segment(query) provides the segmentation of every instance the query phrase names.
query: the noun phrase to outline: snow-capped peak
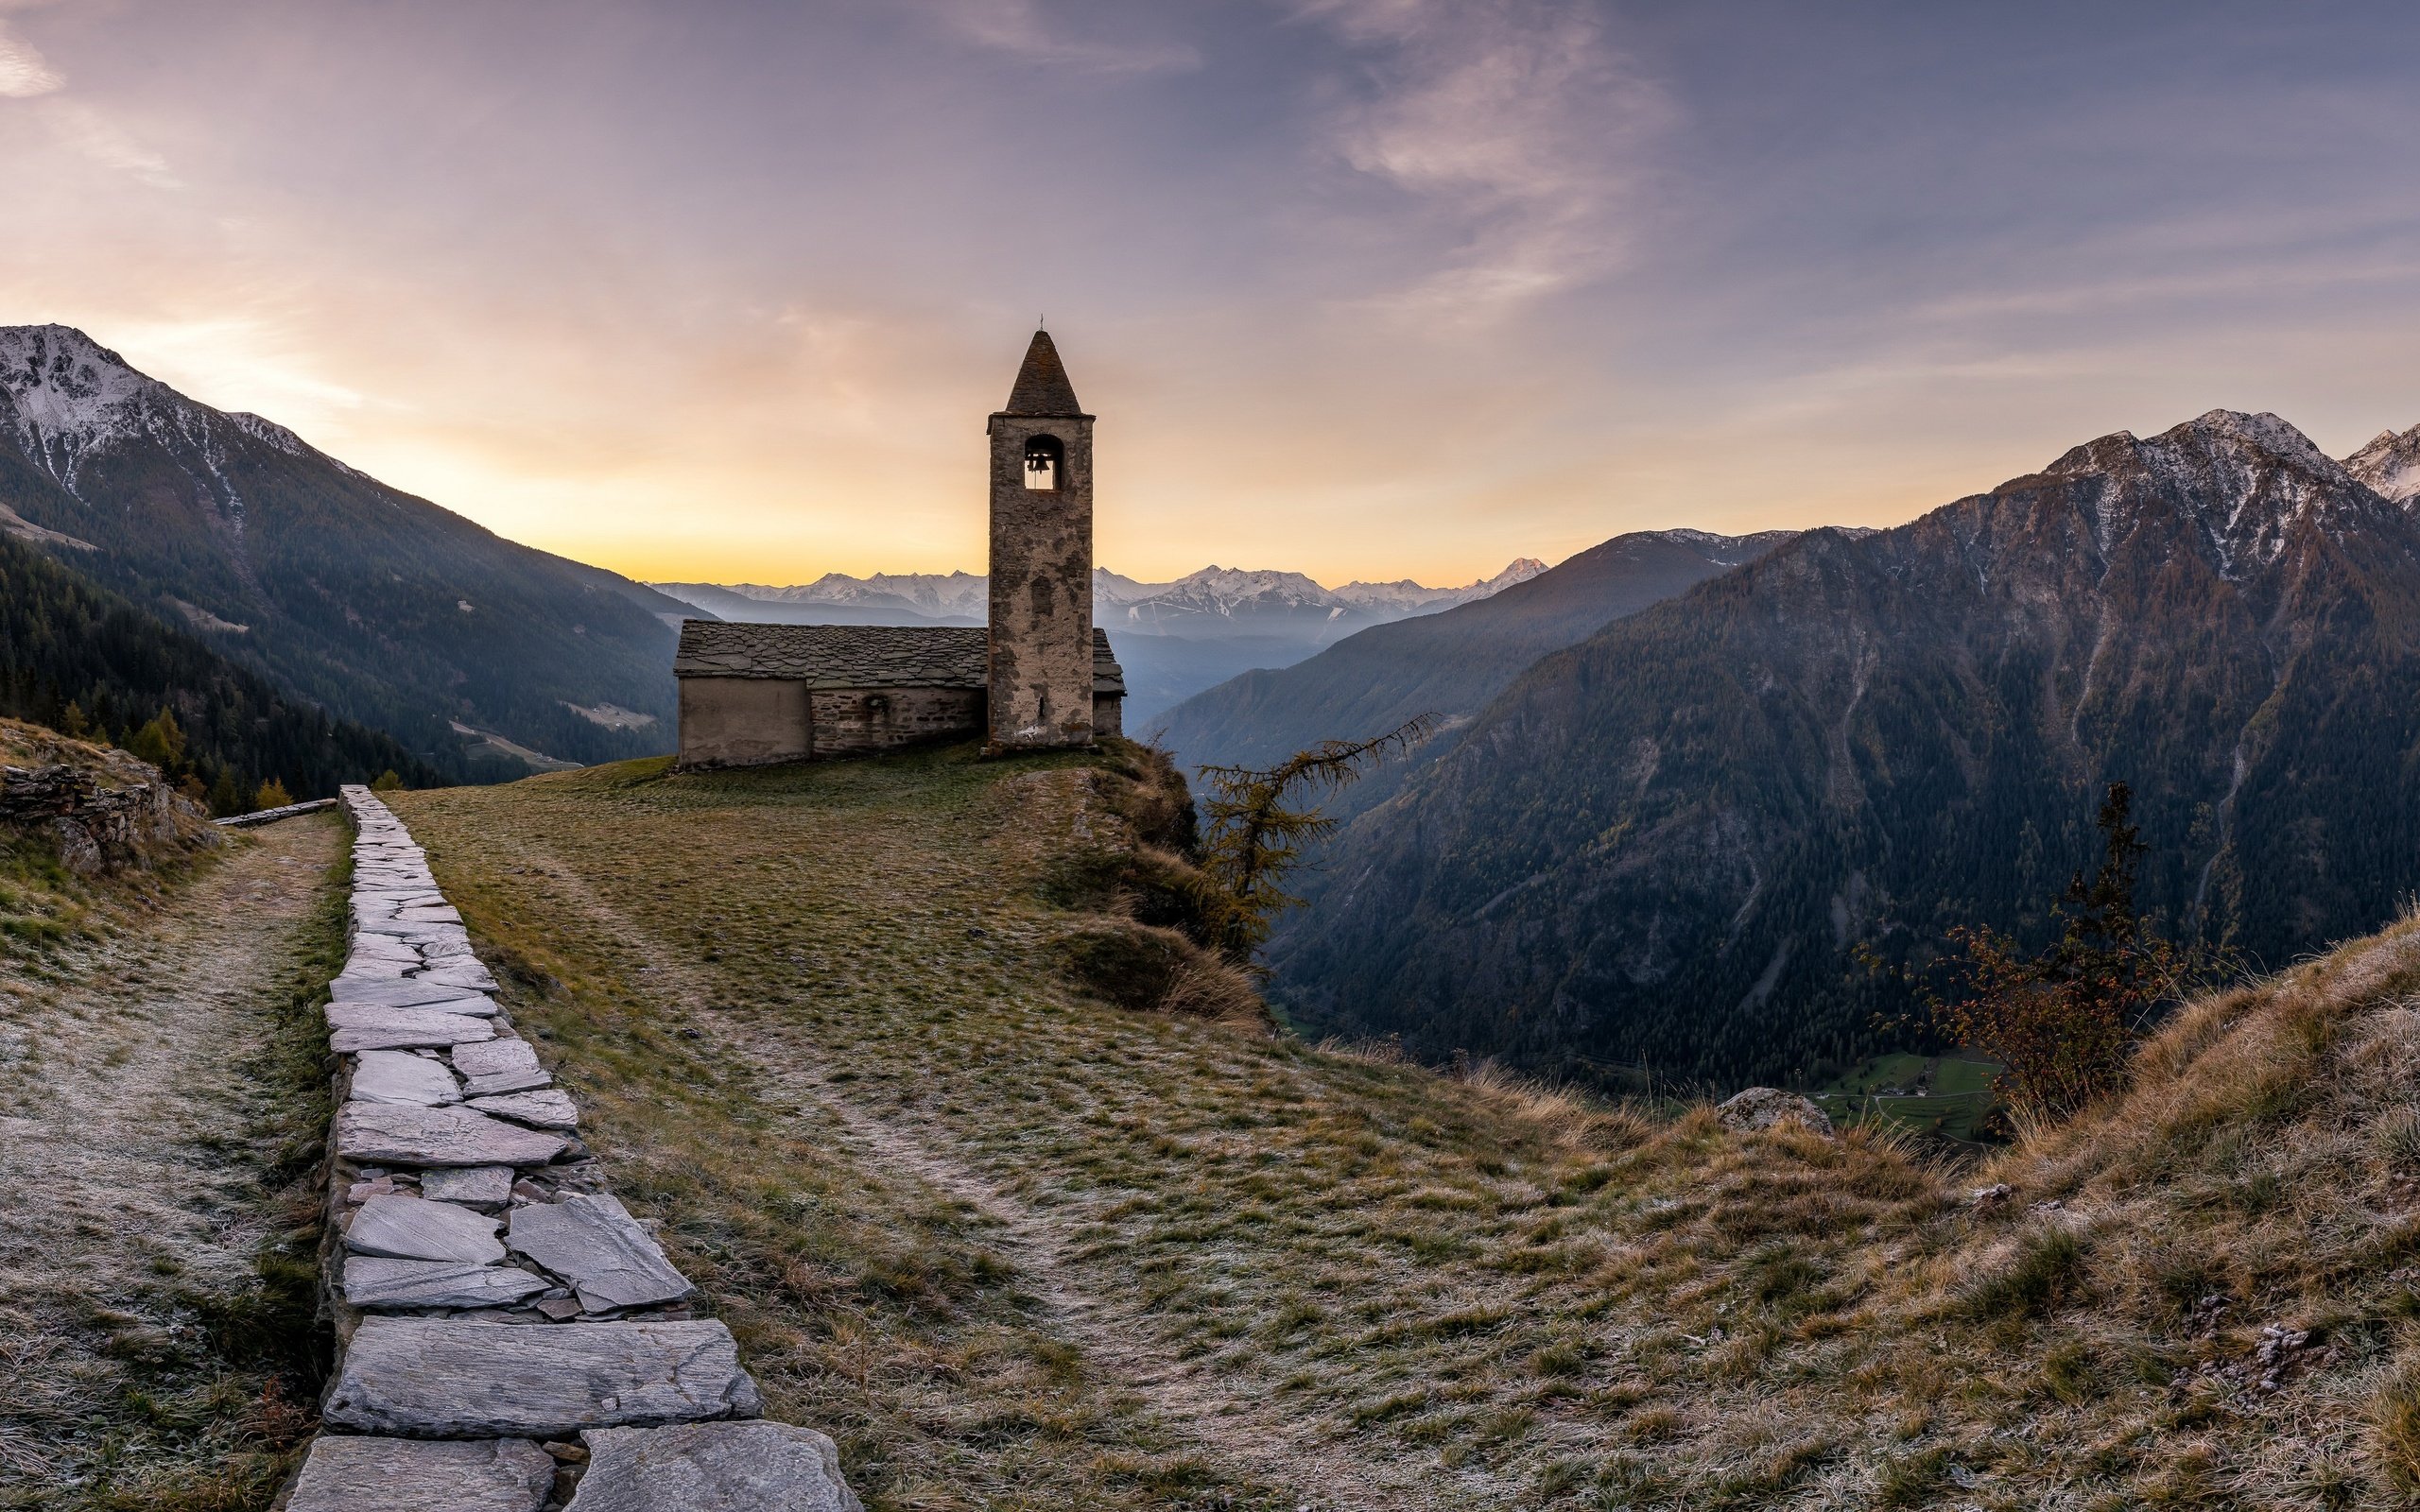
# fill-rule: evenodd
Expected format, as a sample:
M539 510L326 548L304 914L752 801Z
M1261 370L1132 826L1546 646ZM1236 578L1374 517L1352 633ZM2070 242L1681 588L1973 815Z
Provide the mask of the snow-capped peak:
M2234 581L2277 562L2299 529L2315 527L2338 539L2377 502L2345 466L2327 456L2298 429L2273 414L2213 410L2145 440L2122 432L2076 447L2047 470L2050 475L2100 482L2095 522L2096 538L2104 553L2149 520L2182 517L2192 524L2221 576Z
M318 455L292 432L253 414L226 414L198 403L130 367L122 356L73 327L50 324L0 327L0 422L12 427L21 449L72 493L78 493L78 475L91 456L140 438L147 438L179 455L208 483L221 507L240 529L242 504L223 469L238 435L292 455Z
M2420 424L2399 434L2390 429L2342 460L2344 466L2354 477L2390 500L2409 506L2420 496Z
M82 450L139 430L147 403L174 401L174 391L130 368L124 359L72 327L54 325L0 327L0 386L13 405L20 433L33 426L44 436L71 439Z

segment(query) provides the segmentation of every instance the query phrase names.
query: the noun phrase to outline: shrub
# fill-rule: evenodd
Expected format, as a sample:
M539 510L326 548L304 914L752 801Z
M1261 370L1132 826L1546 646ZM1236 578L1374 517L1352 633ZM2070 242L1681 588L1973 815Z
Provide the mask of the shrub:
M1962 997L1929 1000L1936 1029L2003 1064L1999 1086L2024 1122L2058 1123L2126 1085L2134 1048L2160 1017L2227 966L2223 953L2163 939L2135 912L2134 890L2144 848L2130 817L2131 793L2125 782L2112 782L2097 817L2105 849L2102 863L2089 882L2078 871L2054 913L2064 922L2060 937L2039 954L2025 955L2015 940L1987 927L1951 930L1951 971L1962 978Z
M295 800L280 780L273 778L263 782L255 792L252 801L252 810L257 811L291 805Z
M1238 969L1201 947L1177 930L1110 919L1061 940L1058 947L1067 971L1079 984L1113 1005L1139 1011L1157 1011L1263 1025L1270 1022L1266 1008L1250 981Z

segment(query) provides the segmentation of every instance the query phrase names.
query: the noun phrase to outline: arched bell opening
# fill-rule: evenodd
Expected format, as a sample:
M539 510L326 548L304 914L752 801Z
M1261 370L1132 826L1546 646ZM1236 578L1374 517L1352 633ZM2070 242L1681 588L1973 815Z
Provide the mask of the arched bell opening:
M1063 474L1064 448L1059 438L1046 434L1033 436L1026 443L1023 476L1026 489L1032 490L1050 491L1059 489Z

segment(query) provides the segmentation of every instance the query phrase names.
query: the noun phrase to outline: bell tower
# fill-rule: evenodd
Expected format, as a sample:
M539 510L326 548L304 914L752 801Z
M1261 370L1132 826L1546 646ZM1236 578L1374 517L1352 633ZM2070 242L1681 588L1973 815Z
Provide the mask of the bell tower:
M1092 743L1094 698L1092 416L1082 412L1047 331L1036 330L1004 410L991 416L988 698L989 751L1082 746Z

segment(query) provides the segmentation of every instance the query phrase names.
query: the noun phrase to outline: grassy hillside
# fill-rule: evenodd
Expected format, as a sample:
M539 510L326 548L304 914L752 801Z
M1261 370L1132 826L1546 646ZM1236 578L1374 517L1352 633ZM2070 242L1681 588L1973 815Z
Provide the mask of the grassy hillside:
M2391 1504L2420 1478L2420 925L2409 920L2265 986L2200 1005L2152 1046L2144 1089L2120 1108L1962 1173L1926 1164L1877 1135L1730 1134L1704 1109L1665 1123L1216 1023L1115 1010L1069 988L1055 942L1100 921L1049 901L1121 833L1119 775L1074 755L981 765L961 749L855 764L684 777L641 762L484 788L403 794L395 801L497 964L515 1015L589 1110L586 1132L739 1337L777 1415L831 1431L869 1507L2298 1507Z
M79 869L63 850L61 835L49 819L38 816L12 817L0 796L0 960L38 954L65 942L110 932L154 910L167 893L217 852L227 839L194 804L154 794L143 805L127 843L104 846L98 867ZM162 781L159 771L124 752L76 740L37 726L0 716L0 766L32 771L60 765L76 769L104 792L154 790Z

